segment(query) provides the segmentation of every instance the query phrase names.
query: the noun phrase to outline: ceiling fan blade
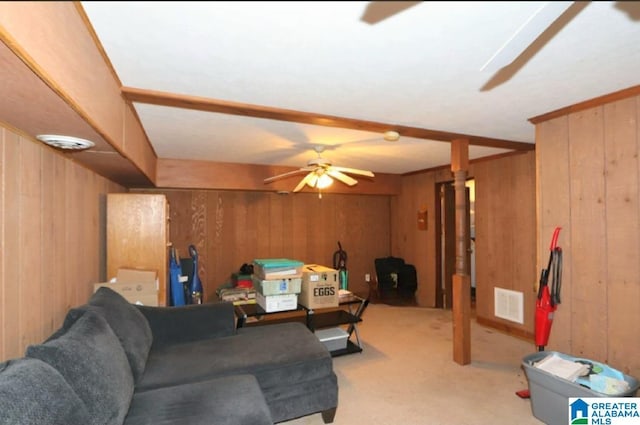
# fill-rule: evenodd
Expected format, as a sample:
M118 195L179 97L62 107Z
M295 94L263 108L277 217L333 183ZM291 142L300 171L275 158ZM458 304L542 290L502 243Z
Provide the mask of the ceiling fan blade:
M417 5L421 1L370 1L365 10L361 18L362 21L371 24L377 23L411 7Z
M264 183L270 183L276 180L277 180L306 172L314 169L312 168L304 167L306 168L301 168L297 170L285 173L271 177L264 179Z
M479 71L487 71L494 72L510 64L516 59L555 21L575 2L573 1L550 1L544 3L514 34L511 38L504 43L500 48L483 66Z
M327 175L328 174L332 177L350 186L357 184L357 180L356 180L349 176L339 171L334 168L331 168L326 171Z
M336 171L343 172L371 177L374 177L374 173L370 171L344 167L334 166L330 168Z
M309 180L311 180L315 174L315 172L311 171L304 177L294 189L293 192L297 192L301 190Z

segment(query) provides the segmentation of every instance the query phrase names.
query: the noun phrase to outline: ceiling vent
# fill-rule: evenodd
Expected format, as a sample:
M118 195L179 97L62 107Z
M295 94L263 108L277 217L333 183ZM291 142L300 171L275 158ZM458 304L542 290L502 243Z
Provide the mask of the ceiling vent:
M88 140L69 136L57 135L37 135L36 138L46 144L59 149L68 150L83 150L88 149L96 145Z

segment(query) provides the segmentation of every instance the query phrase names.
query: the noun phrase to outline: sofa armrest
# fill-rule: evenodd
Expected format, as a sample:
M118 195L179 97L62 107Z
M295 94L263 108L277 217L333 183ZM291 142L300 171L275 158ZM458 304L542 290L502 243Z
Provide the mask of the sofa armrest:
M173 344L233 335L236 331L234 307L231 302L212 303L170 307L157 307L136 305L148 321L153 335L153 346L164 346Z

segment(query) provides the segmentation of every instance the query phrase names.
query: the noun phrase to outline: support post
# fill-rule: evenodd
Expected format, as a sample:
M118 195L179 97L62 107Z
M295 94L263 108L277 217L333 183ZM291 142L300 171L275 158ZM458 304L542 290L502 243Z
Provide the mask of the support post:
M467 229L466 180L468 168L468 151L469 141L465 139L456 139L451 142L451 170L454 176L455 202L455 230L456 250L455 273L452 279L452 286L453 298L452 302L453 318L453 359L457 364L465 365L471 363L470 320L471 312L470 277L467 272L468 268L466 255L468 234Z

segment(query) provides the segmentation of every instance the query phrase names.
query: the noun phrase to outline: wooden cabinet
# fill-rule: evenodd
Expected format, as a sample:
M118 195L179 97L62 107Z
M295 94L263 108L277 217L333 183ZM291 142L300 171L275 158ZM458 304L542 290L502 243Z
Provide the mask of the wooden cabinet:
M168 270L169 248L169 204L164 194L144 194L118 193L120 194L107 194L107 279L115 277L119 268L136 268L157 270L159 283L158 305L165 306L169 304Z

